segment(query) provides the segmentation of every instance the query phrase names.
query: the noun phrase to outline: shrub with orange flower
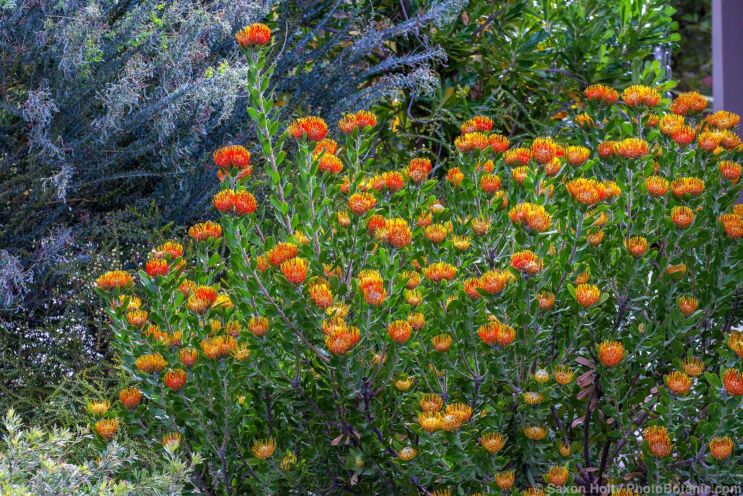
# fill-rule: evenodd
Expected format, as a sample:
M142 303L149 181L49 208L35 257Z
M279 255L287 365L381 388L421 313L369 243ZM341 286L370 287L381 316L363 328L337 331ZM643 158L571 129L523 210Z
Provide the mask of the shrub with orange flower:
M194 477L211 494L315 493L428 494L448 487L463 495L500 489L536 495L537 476L553 486L580 485L580 492L624 476L628 481L708 480L702 461L719 460L714 477L727 477L735 470L729 445L743 433L734 415L743 391L740 282L743 205L739 205L741 148L733 131L738 116L718 112L700 118L703 99L687 94L669 104L657 88L631 85L620 94L609 86L593 85L537 138L527 142L491 133L502 125L483 115L466 120L450 154L436 151L443 173L434 173L431 161L403 148L370 111L347 113L333 131L318 117L299 118L286 129L267 81L272 72L260 40L246 43L248 103L256 128L255 158L239 145L215 151L215 220L191 226L188 242L159 245L141 275L112 270L95 280L129 388L110 394L95 392L102 406L90 410L92 423L117 419L125 430L160 441L164 433L178 433L181 451L205 456ZM103 423L99 438L112 437L117 430ZM321 485L309 474L331 474ZM581 442L580 458L570 447Z

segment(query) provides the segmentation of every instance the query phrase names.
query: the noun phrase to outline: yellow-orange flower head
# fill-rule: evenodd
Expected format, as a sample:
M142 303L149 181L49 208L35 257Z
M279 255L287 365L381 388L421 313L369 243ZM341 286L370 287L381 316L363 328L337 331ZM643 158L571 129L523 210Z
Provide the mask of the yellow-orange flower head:
M241 47L246 48L267 45L270 41L271 37L271 33L270 29L267 25L259 23L255 23L241 29L236 35L237 42Z
M294 138L299 139L304 138L310 141L319 141L325 138L328 131L328 127L325 121L321 118L314 116L307 117L303 117L296 120L289 126L288 131Z
M610 368L618 365L623 359L625 355L625 349L621 342L615 341L604 341L597 346L598 355L599 359L603 365Z

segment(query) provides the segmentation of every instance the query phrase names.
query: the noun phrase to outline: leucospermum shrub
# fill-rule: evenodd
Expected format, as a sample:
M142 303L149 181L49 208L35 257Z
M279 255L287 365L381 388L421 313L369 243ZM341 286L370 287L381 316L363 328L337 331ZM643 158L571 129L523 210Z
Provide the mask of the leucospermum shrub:
M739 204L741 144L733 130L739 117L722 111L704 117L705 99L688 93L670 103L654 88L635 86L620 92L600 85L586 88L588 106L549 136L515 144L495 132L493 120L479 115L464 123L444 175L434 178L431 160L414 153L408 164L391 163L375 153L376 116L365 110L345 115L334 134L323 120L309 115L287 125L274 120L274 101L266 89L271 72L261 48L270 41L264 28L248 27L237 37L253 67L249 75L250 115L260 131L256 155L236 144L213 153L222 190L213 199L221 219L192 226L187 240L158 246L142 272L109 272L96 281L114 328L121 361L131 375L131 387L118 393L116 405L90 406L94 428L102 439L113 438L119 428L163 443L175 439L186 453L200 453L206 460L193 483L210 494L348 494L482 494L508 490L538 495L549 487L672 482L734 483L740 459L743 334L741 325L741 246L743 207ZM269 197L254 197L258 181L267 181Z

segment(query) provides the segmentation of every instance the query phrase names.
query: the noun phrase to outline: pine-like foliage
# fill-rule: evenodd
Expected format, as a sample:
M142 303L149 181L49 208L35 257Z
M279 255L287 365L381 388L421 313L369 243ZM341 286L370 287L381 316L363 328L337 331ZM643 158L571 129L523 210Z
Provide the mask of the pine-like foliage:
M272 85L282 97L282 114L313 112L337 121L339 111L369 106L380 99L406 92L423 93L438 84L432 66L444 60L444 51L428 43L422 29L453 20L464 4L461 0L436 0L406 19L389 19L370 2L245 0L208 2L139 0L0 1L0 247L0 381L3 399L35 402L37 391L92 359L108 356L106 333L98 334L100 317L91 312L89 285L91 271L144 255L138 251L144 240L158 239L163 224L182 224L204 212L217 184L206 166L209 153L222 144L254 142L245 111L245 63L234 46L235 31L259 19L271 24L275 40L270 56L278 71Z

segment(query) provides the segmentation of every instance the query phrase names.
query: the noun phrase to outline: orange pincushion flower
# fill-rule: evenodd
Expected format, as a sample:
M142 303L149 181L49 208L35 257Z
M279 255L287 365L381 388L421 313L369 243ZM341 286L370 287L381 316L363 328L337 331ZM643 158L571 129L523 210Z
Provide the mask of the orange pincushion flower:
M491 118L482 115L478 115L464 122L460 127L461 133L465 134L477 132L487 132L491 130L493 126L493 122Z
M680 129L680 128L684 126L684 120L683 116L672 114L666 114L660 119L659 126L661 133L667 136L671 136Z
M257 202L254 195L244 190L235 191L233 198L233 210L235 214L240 216L252 214L257 209Z
M733 440L728 436L724 436L722 437L715 437L711 439L708 446L709 446L710 453L713 458L719 461L727 459L731 456L734 446Z
M676 395L683 396L687 395L691 387L691 379L684 372L674 371L673 372L664 376L664 381L669 390Z
M577 178L566 183L566 187L570 195L578 202L585 205L593 205L606 198L607 198L607 191L603 184L594 179Z
M471 300L478 300L481 296L479 289L481 288L481 284L480 279L476 278L468 278L463 281L463 288L465 292Z
M159 373L164 369L167 363L160 353L155 353L153 354L146 354L139 357L135 360L136 368L142 372L149 373Z
M741 176L742 169L741 164L726 160L724 160L719 162L718 166L721 176L726 179L734 183L737 183Z
M117 270L115 271L110 271L103 274L96 279L96 287L103 290L122 289L131 285L133 281L133 277L126 271Z
M608 158L614 156L618 152L616 150L618 142L609 140L611 141L606 141L599 143L597 147L599 154L602 158Z
M524 401L527 405L535 406L541 404L544 400L544 396L540 393L528 391L523 393L523 397Z
M667 193L669 186L669 182L665 178L658 176L649 176L645 181L646 188L648 192L651 196L658 197L663 196Z
M503 347L507 346L512 343L515 338L515 330L511 327L497 321L492 321L479 327L478 331L478 335L483 342L489 346L497 344Z
M188 347L190 348L184 348L179 351L179 360L184 367L190 367L194 365L198 357L198 351L194 348Z
M727 342L729 348L739 356L737 357L743 358L743 332L736 331L732 331L729 335Z
M118 419L114 418L112 419L102 419L95 423L95 430L98 435L105 440L111 439L117 432L119 427L119 423Z
M545 291L540 291L535 297L538 303L538 307L543 310L548 310L552 308L555 302L555 294L551 292Z
M255 457L261 459L265 459L270 458L273 454L276 448L276 441L272 438L263 439L257 440L253 443L251 447L251 451Z
M343 171L343 164L341 160L336 156L331 154L325 153L320 157L318 165L318 171L322 173L326 172L332 175L336 175Z
M625 349L621 342L615 341L604 341L597 346L598 356L603 365L610 368L619 364L623 359L625 355Z
M137 328L142 328L147 321L149 315L147 311L138 309L127 312L126 317L128 323L133 326Z
M569 476L569 472L567 467L563 466L552 466L546 474L546 478L549 484L556 486L563 486L567 483Z
M405 182L405 178L404 174L398 171L388 171L381 174L381 179L384 185L384 188L392 192L396 192L400 190L404 187Z
M332 139L328 138L324 138L316 143L315 147L313 151L313 157L319 157L324 154L326 155L328 154L335 155L338 149L338 143Z
M591 101L595 101L610 104L616 102L619 96L618 92L612 88L602 84L594 84L587 87L584 91L586 98Z
M310 297L317 307L324 309L328 308L333 303L333 294L330 287L327 282L319 280L312 283L308 286L308 290Z
M511 265L517 270L533 275L541 271L544 265L543 260L537 256L530 250L524 250L513 253L511 257Z
M661 95L658 91L650 87L642 85L631 85L622 92L622 99L625 104L631 107L645 106L654 107L659 103Z
M193 289L187 300L187 308L193 312L199 314L205 313L215 302L218 296L216 289L208 286L200 286Z
M493 454L498 453L505 446L506 440L506 436L497 432L487 432L482 435L480 439L480 443L483 447L488 453Z
M131 410L137 407L141 403L142 394L140 390L134 387L130 387L123 389L119 392L119 399L123 406L127 409Z
M727 393L733 396L739 396L743 395L743 373L742 373L736 369L728 368L722 374L723 385Z
M484 236L489 230L491 223L489 219L481 217L477 217L471 221L472 228L476 235L480 236Z
M252 316L248 323L248 329L253 335L257 337L261 337L266 334L269 327L269 323L267 317L257 316Z
M387 231L387 240L392 247L399 249L403 248L410 244L412 236L408 223L403 219L399 218L394 218L386 221L385 228Z
M416 271L406 271L401 274L402 279L406 280L405 284L407 289L414 289L420 284L421 278L421 274Z
M174 369L166 372L163 379L165 385L170 389L174 391L178 391L183 388L186 382L186 371L181 369Z
M407 172L408 177L410 178L412 182L417 184L425 181L428 177L432 169L431 161L425 158L414 158L410 160Z
M448 281L454 278L458 270L453 265L443 262L436 262L426 267L423 271L424 276L428 279L434 282Z
M584 112L576 115L575 120L576 125L584 128L593 127L594 121L590 114Z
M277 267L289 260L296 257L298 250L297 246L291 243L283 242L276 245L267 252L268 261L272 266Z
M509 142L508 138L502 135L498 134L491 134L488 138L491 150L496 153L502 153L509 149Z
M213 160L217 167L224 171L235 168L246 172L248 175L252 173L250 166L251 153L244 147L239 145L231 145L217 149L213 155Z
M230 189L226 189L218 192L214 196L212 200L213 205L218 212L222 213L231 213L234 208L234 191Z
M365 192L358 192L360 193L355 193L349 197L348 204L349 209L356 215L362 215L368 211L376 205L376 198L372 194Z
M378 271L374 270L362 270L358 275L359 286L362 292L365 302L370 305L377 306L384 302L386 298L386 290L384 287L384 283Z
M509 490L513 487L515 480L515 473L512 469L508 471L499 472L495 474L495 478L496 484L500 490L505 491Z
M718 220L723 227L723 229L727 235L734 239L737 239L743 237L743 216L732 213L726 213L719 216Z
M443 406L443 399L438 395L431 393L426 393L420 398L419 403L420 409L424 412L436 412L440 411Z
M467 422L471 419L473 411L471 406L465 403L451 403L446 406L445 410L447 414L455 417L457 421L460 425Z
M694 140L696 136L696 131L691 127L687 125L684 125L674 131L671 136L672 140L676 143L681 146L687 146L691 144Z
M363 110L361 110L355 113L345 114L338 123L339 130L345 134L349 134L357 130L361 130L367 127L374 127L377 123L377 118L373 113Z
M695 312L698 307L698 300L691 296L679 296L677 299L677 305L680 311L686 316L688 316Z
M648 444L648 449L653 456L660 458L665 458L671 454L672 446L666 427L654 425L648 427L643 430L643 438Z
M703 150L708 152L712 152L720 145L722 140L722 136L719 132L715 131L705 131L700 133L698 139L698 147Z
M734 128L740 123L740 116L734 113L722 110L720 110L710 115L706 118L706 122L713 127L721 130Z
M673 223L679 228L686 228L690 226L693 221L695 217L694 213L689 207L683 206L674 206L671 211L671 218Z
M100 416L105 415L108 411L110 407L110 402L106 400L102 400L100 401L92 401L87 403L86 408L88 412L92 415L96 416Z
M210 239L219 239L222 235L222 228L220 224L210 221L196 224L190 227L188 233L191 238L197 241L204 241Z
M417 449L410 447L403 447L398 454L398 458L402 461L406 462L414 459L417 455Z
M648 246L648 242L645 237L637 236L633 236L628 239L626 243L627 248L633 256L637 258L640 257L646 253Z
M439 244L444 241L447 235L447 231L446 227L442 224L432 224L424 228L424 234L426 238L435 244Z
M259 46L264 46L268 44L271 38L271 33L270 29L267 25L259 23L255 23L245 27L236 34L236 39L239 45L244 48Z
M603 230L591 230L586 235L586 239L589 244L594 247L599 245L603 241L605 234Z
M558 148L557 144L550 138L546 137L538 137L533 141L531 149L531 155L538 163L543 165L552 162L553 158L555 158Z
M463 153L470 152L477 150L483 150L489 146L489 141L487 136L480 132L470 132L472 133L467 133L460 136L455 139L455 145L459 151Z
M452 236L452 244L454 248L460 251L465 251L469 248L471 243L469 237L465 236Z
M418 414L418 422L423 430L429 433L437 431L441 428L441 415L437 413L424 411Z
M410 324L405 320L398 320L391 322L388 326L388 334L392 340L399 344L403 344L410 338L412 331Z
M693 92L686 92L679 94L677 98L671 103L670 109L673 114L685 116L686 115L699 113L705 110L707 106L707 98L700 93L692 91Z
M553 177L559 173L563 164L560 158L555 157L552 161L544 165L544 169L546 177ZM542 195L544 191L549 191L549 197L552 197L551 189L543 188L540 182L538 193L540 195ZM554 189L554 186L550 186L550 188Z
M424 314L419 312L415 312L408 315L407 320L410 325L411 325L412 329L416 330L416 331L421 329L425 326L426 320Z
M231 336L220 335L210 338L205 338L200 342L200 346L204 355L208 358L213 360L227 357L237 349L237 341Z
M527 203L519 203L509 211L509 218L515 223L524 225L530 229L539 232L543 232L547 230L551 227L551 217L542 205Z
M527 165L531 158L531 150L527 148L520 147L516 148L510 149L504 152L503 158L506 164L511 165L518 165L523 166Z
M297 285L301 284L305 281L307 274L307 270L308 264L306 259L297 257L286 261L281 264L280 269L282 273L290 283Z
M299 139L304 138L311 141L319 141L325 138L328 131L328 127L325 121L321 118L314 116L310 116L297 119L289 125L288 131L294 138Z
M145 269L146 273L151 277L165 276L168 272L168 264L166 260L157 258L149 259L146 264Z
M741 143L741 138L735 133L729 130L720 131L720 142L721 146L727 150L732 151L740 147ZM716 153L719 150L715 150Z
M444 352L448 351L452 344L453 340L451 336L447 334L440 334L433 337L431 341L433 346L434 350L438 352Z
M573 381L575 374L573 370L569 367L565 365L560 365L555 368L554 374L553 374L556 382L561 385L565 385L569 384Z
M581 284L576 287L576 293L575 297L579 304L585 308L587 308L593 305L598 301L601 294L599 289L597 286L589 284Z
M704 370L704 363L702 360L692 357L686 357L681 363L683 369L686 374L693 377L697 377L701 375Z
M587 161L590 156L590 151L588 148L581 146L568 146L566 149L566 155L568 162L573 166L578 166L583 165Z
M532 426L526 426L521 430L527 438L531 440L536 440L536 441L544 439L547 435L547 431L544 427L540 426L536 426L530 425Z
M524 166L520 166L512 169L512 177L517 184L522 185L529 172L529 169Z
M325 338L325 342L326 346L331 353L338 355L342 355L346 353L356 345L360 338L359 328L347 326L340 326L332 330Z
M180 257L184 254L184 249L182 244L174 241L167 241L160 245L155 251L155 256L159 258L164 258L168 257L171 259L175 259Z
M480 177L480 187L483 192L487 194L493 194L500 189L501 185L501 180L499 176L494 174L485 174Z
M628 138L616 143L615 148L617 154L624 158L633 159L641 158L647 154L649 147L648 143L645 140L637 138Z
M503 290L512 279L513 275L509 271L491 270L482 274L480 278L480 286L485 292L492 295L498 293Z
M694 177L683 177L674 180L671 184L671 189L674 195L678 197L686 196L687 195L696 196L702 193L705 188L705 184L702 179Z

